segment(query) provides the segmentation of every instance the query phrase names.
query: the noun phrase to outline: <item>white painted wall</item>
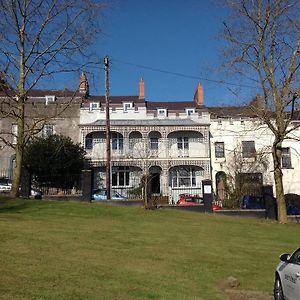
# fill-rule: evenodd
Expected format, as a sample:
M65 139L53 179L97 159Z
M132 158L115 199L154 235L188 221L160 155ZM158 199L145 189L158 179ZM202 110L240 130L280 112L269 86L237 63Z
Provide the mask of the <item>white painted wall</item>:
M216 187L216 173L223 170L226 173L233 172L229 170L230 164L233 158L233 150L244 140L255 141L256 152L265 152L269 163L267 170L263 170L263 184L272 184L274 189L273 164L271 152L271 147L273 139L273 135L266 125L262 125L259 121L251 119L235 120L224 119L220 120L212 119L210 128L211 132L211 151L212 173L213 186ZM292 169L283 169L283 180L285 193L295 193L300 194L300 143L290 139L286 139L283 144L283 147L290 147L291 153ZM215 158L215 142L224 142L225 146L225 158ZM294 132L294 137L300 139L300 129Z

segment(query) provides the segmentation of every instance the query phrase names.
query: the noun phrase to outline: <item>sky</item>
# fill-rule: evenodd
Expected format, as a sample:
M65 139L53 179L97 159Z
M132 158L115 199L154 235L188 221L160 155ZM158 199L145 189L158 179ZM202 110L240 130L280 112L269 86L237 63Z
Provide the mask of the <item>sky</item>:
M144 78L146 100L153 101L192 101L198 81L202 84L204 91L204 104L210 106L236 104L248 102L255 93L254 89L238 86L242 82L219 73L222 60L221 50L225 45L223 40L219 38L223 26L223 22L227 17L227 11L219 5L217 0L111 0L109 9L104 12L103 27L103 32L94 45L95 52L102 58L107 55L110 61L109 77L110 87L110 95L137 95L139 78ZM95 77L89 79L91 94L104 95L105 89L104 69L95 70ZM225 81L231 84L223 84L218 81Z

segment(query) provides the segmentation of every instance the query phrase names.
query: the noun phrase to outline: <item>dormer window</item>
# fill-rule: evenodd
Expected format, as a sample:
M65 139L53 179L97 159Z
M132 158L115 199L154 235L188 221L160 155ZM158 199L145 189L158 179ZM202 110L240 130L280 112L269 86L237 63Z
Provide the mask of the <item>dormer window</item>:
M157 109L157 116L160 117L166 117L167 115L167 109Z
M126 112L130 109L133 108L133 102L124 102L123 105L123 111Z
M91 102L89 105L89 107L90 111L95 110L99 108L99 103L97 102Z
M45 96L46 101L46 105L51 102L55 102L55 96L51 95L46 95L48 96Z
M190 116L195 113L195 109L193 108L187 108L185 109L187 116Z

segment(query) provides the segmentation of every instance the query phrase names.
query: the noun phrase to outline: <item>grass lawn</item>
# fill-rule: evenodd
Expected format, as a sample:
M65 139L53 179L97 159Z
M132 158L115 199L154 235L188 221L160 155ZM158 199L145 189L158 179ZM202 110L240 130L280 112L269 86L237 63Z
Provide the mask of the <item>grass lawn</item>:
M299 248L299 224L280 225L275 222L250 218L228 217L218 215L161 209L153 211L146 210L141 207L121 207L104 204L31 200L14 200L0 199L0 299L168 299L227 299L219 283L230 276L235 276L241 283L240 288L271 293L273 286L273 275L279 254Z

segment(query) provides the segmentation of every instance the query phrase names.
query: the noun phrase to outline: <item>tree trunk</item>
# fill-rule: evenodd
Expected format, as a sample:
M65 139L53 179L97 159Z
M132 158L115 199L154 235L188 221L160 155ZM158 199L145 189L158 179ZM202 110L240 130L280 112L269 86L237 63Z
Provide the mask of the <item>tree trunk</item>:
M287 217L286 206L284 197L283 180L283 176L281 168L281 160L282 152L281 148L282 142L274 142L272 152L273 159L274 165L274 175L276 194L277 207L278 221L279 223L283 224L287 223Z
M13 177L11 193L10 192L11 197L18 197L19 195L19 189L21 180L22 172L23 157L24 147L24 121L25 123L24 116L24 108L25 96L21 96L23 97L19 97L18 102L19 115L23 117L20 117L17 123L17 128L18 132L17 137L17 144L15 150L15 163L13 171Z
M17 123L17 144L15 150L16 154L14 170L13 176L12 189L10 193L11 197L19 197L19 189L21 180L24 148L24 140L25 118L25 102L26 98L25 87L25 30L25 21L23 18L23 22L19 33L20 39L20 43L19 47L20 51L19 72L19 79L17 97L17 117L18 115Z

